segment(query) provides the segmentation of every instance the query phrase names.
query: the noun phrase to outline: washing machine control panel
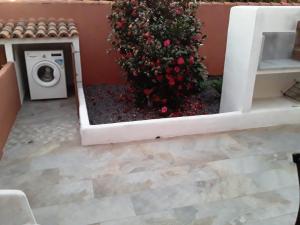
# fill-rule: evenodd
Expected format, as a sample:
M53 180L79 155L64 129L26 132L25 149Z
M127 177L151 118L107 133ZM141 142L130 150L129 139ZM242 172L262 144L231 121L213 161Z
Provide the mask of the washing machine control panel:
M63 70L64 66L64 59L56 59L54 60L56 64L57 63Z

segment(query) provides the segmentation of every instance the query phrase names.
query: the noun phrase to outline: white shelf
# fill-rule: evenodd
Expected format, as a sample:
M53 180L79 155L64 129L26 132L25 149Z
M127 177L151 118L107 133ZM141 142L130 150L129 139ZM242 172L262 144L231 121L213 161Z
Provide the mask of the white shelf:
M282 31L270 32L263 32L264 34L267 33L296 33L296 31L294 30L284 30L286 31Z
M294 100L287 97L282 96L282 97L265 98L259 99L254 99L252 104L252 108L251 111L273 110L280 109L295 109L300 110L300 102Z
M257 70L257 75L275 74L279 74L294 73L300 72L300 61L291 59L274 59L272 60L265 60L261 62L260 61L258 72Z

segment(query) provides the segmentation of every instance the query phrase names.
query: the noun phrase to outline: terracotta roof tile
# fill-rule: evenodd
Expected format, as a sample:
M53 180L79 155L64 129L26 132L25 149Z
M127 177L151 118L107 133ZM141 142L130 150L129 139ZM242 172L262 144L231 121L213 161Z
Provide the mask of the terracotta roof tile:
M31 18L27 20L21 19L17 21L10 20L5 22L6 21L0 21L0 39L21 38L40 38L51 37L56 38L69 37L78 36L78 30L76 25L72 19L67 19L59 18L61 19L48 18L50 19L40 18L38 20Z

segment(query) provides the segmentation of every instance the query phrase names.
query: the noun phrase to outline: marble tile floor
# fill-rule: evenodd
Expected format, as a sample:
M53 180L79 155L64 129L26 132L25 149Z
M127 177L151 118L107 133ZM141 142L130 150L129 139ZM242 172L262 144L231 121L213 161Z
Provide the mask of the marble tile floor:
M300 152L300 125L286 126L239 131L207 135L203 135L121 144L104 145L85 147L80 145L75 99L70 98L66 100L27 102L23 105L5 148L5 153L0 163L0 189L22 189L26 194L39 224L44 225L294 225L299 203L299 192L296 167L291 161L291 153Z

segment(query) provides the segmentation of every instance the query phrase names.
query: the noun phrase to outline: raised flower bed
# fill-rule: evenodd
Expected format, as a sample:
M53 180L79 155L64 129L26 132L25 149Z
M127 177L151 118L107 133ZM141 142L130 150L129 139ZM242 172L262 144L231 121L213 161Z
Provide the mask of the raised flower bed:
M80 109L80 120L81 126L82 144L87 145L112 143L141 140L162 138L196 134L208 134L208 133L251 128L272 126L276 125L300 123L299 108L295 106L287 107L282 107L282 105L263 105L263 107L253 107L250 111L246 111L242 108L227 112L212 114L175 117L171 117L171 114L166 114L160 115L165 118L143 120L144 118L137 118L142 120L121 122L93 125L89 122L93 120L89 116L83 87L79 86L78 89ZM265 11L270 14L269 19L273 18L272 14L280 13L279 8L270 9L267 7L253 7L249 8L241 7L234 10L234 16L244 15L244 11L249 13ZM183 98L183 103L176 107L170 105L156 104L148 104L149 98L146 97L146 106L164 113L171 109L171 113L181 110L186 98ZM232 57L229 54L225 64L226 71L231 68L229 63ZM224 87L227 95L232 92L229 85L227 84L222 86ZM142 99L154 92L145 92L140 92ZM283 13L290 13L289 8L282 7ZM234 31L229 29L229 36L230 38ZM233 20L231 24L238 24L237 20ZM249 35L245 29L242 35ZM257 14L252 14L254 21ZM181 64L176 56L176 63ZM233 45L228 45L230 50ZM241 93L240 97L246 97ZM94 103L101 104L101 101ZM187 99L195 94L191 94ZM163 110L165 106L168 110ZM288 22L287 26L292 25ZM230 105L232 102L226 102Z
M149 120L165 118L174 118L218 113L220 102L220 90L210 84L217 84L221 85L221 81L207 81L207 71L202 63L203 59L199 55L199 50L205 37L201 31L201 24L196 15L198 3L191 1L175 1L119 0L112 5L112 12L109 18L113 31L110 37L110 41L115 50L119 53L119 63L123 70L127 81L127 85L102 85L85 87L85 92L89 119L88 122L93 125Z
M178 117L211 114L219 113L220 101L220 93L212 87L207 88L198 94L190 97L182 106L180 110L167 114L168 108L157 109L152 107L146 107L140 108L135 105L133 95L128 92L128 86L124 85L94 85L92 86L85 87L85 96L89 117L89 121L92 125L113 123L133 121L153 119Z

